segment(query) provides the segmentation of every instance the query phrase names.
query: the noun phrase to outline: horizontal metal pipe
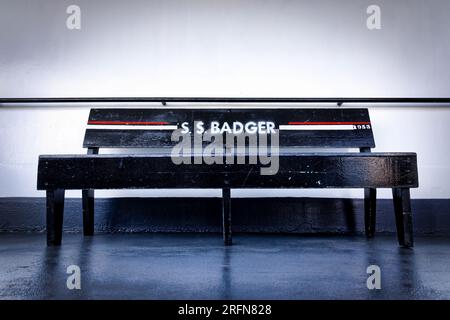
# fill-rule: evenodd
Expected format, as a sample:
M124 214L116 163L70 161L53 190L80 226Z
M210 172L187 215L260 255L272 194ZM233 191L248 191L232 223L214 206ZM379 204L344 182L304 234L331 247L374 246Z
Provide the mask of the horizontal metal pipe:
M334 103L338 104L349 103L443 103L447 104L450 103L450 98L436 98L431 97L425 98L384 98L380 97L376 98L372 98L368 97L364 98L330 98L319 98L297 97L273 97L269 98L259 97L55 97L51 98L0 98L0 104L12 104L19 103L23 104L32 103L148 103L152 102L165 104L169 102L180 103Z

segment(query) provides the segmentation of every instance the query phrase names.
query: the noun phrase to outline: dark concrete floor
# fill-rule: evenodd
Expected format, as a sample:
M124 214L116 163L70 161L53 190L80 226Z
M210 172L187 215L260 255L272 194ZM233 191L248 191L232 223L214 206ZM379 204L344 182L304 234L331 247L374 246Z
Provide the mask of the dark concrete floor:
M44 234L0 234L0 299L336 299L450 299L450 238L416 238L416 246L413 250L398 248L395 236L379 236L369 241L362 237L334 236L314 236L238 235L234 237L235 245L231 247L223 247L219 234L129 234L97 235L92 238L85 238L78 234L65 234L61 248L46 248ZM381 290L368 290L366 286L366 267L373 264L381 266ZM66 268L73 264L81 266L81 290L67 290L66 285Z

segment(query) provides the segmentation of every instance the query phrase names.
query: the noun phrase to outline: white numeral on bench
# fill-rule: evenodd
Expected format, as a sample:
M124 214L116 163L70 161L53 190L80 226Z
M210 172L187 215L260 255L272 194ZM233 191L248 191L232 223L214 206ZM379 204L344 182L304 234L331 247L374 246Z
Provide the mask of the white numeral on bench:
M353 125L353 129L364 130L372 129L371 128L371 126L367 124L368 125Z

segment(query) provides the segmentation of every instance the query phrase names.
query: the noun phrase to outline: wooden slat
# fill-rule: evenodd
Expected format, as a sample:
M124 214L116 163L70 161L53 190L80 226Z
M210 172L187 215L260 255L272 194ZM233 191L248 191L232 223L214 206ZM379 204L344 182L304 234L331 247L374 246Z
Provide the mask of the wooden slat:
M172 147L175 143L170 140L172 130L149 130L148 127L155 126L180 126L182 122L187 122L192 126L194 121L202 121L209 126L210 121L226 122L230 124L235 121L246 122L270 121L275 123L277 129L281 126L294 126L303 130L280 130L280 146L287 147L314 147L347 148L375 147L373 134L367 109L349 109L335 108L333 109L92 109L90 114L83 147L121 148L151 148ZM362 123L369 124L369 128L353 130L338 130L345 126ZM145 125L146 130L139 130L139 124ZM317 124L313 126L307 127L308 124ZM322 130L316 130L319 126ZM322 128L331 128L326 130Z
M111 189L142 188L280 188L389 188L398 187L409 188L418 186L417 165L416 155L412 153L323 153L313 154L281 155L279 161L279 172L275 175L260 175L261 165L241 164L215 164L211 165L201 164L174 164L167 155L85 155L63 156L43 156L39 157L38 180L38 189Z

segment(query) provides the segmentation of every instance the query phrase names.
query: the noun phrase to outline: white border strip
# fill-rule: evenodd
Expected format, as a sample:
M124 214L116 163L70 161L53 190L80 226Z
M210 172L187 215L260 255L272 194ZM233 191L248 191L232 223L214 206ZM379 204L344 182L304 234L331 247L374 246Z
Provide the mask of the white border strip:
M354 130L357 128L353 125L280 125L278 130Z
M174 130L178 129L178 125L89 125L88 124L87 129L91 129L106 130L104 129L113 130Z

